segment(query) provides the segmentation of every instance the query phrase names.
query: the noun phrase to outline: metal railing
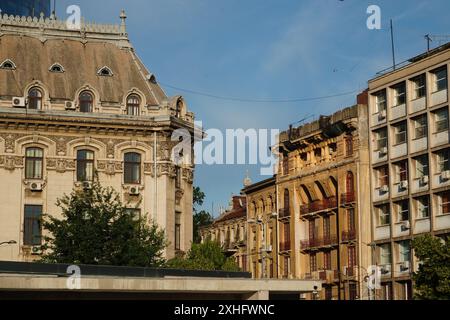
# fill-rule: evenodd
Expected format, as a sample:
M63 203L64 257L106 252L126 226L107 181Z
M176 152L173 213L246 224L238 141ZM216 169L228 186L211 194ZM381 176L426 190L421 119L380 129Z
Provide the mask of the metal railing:
M300 246L301 250L308 250L310 249L323 247L337 245L338 243L337 236L335 235L330 235L324 237L307 239L303 240L300 241Z
M321 200L319 200L306 204L300 206L300 211L301 215L311 214L329 210L337 208L337 198L335 197L331 197Z

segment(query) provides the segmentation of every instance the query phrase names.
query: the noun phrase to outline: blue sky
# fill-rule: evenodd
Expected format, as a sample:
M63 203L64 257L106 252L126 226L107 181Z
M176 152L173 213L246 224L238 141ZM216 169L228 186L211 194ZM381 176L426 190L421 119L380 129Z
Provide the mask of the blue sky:
M389 19L393 18L397 62L405 60L426 50L425 34L450 34L450 21L446 15L450 8L449 0L398 0L394 1L334 0L120 0L73 1L59 0L57 5L58 17L65 17L65 7L71 4L78 4L87 20L105 23L118 23L119 9L126 9L129 36L142 60L162 84L222 96L261 99L283 99L316 97L361 90L367 87L367 82L376 72L389 66L391 62ZM355 94L328 99L290 103L262 103L240 102L216 99L181 91L162 85L168 95L182 94L186 99L189 107L206 128L277 128L283 130L290 124L310 115L318 116L354 104ZM232 165L199 165L196 169L195 183L205 191L207 198L205 209L227 204L231 193L239 193L247 168L253 181L261 180L258 166ZM370 30L366 28L367 8L371 3L381 7L382 30Z

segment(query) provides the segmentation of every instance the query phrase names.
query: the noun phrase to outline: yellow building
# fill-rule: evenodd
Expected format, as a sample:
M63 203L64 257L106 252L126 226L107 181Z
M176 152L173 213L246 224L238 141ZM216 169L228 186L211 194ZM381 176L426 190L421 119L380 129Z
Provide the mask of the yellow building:
M189 158L180 166L171 161L171 151L175 143L171 139L172 132L180 127L193 133L193 114L187 111L183 97L167 97L158 84L154 75L148 71L136 54L127 36L125 25L126 15L122 12L120 25L81 24L81 30L70 30L61 20L1 16L0 22L0 242L14 240L17 244L0 247L0 260L33 260L38 256L41 237L40 217L45 213L57 216L61 213L55 204L57 199L74 188L89 188L96 170L103 185L114 187L122 196L124 203L129 203L131 214L147 214L165 229L170 244L166 251L167 258L174 256L176 250L188 251L192 238L192 196L193 166Z
M370 216L368 202L370 197L367 113L367 92L358 97L359 104L336 112L330 116L322 116L319 120L282 132L277 147L280 154L278 173L272 178L246 187L242 192L247 196L248 216L255 225L248 227L248 249L250 269L255 277L276 277L292 279L314 279L323 281L322 299L369 299L371 295L364 280L368 273L368 268L371 264L371 253Z
M224 253L228 256L233 256L242 271L247 271L247 238L246 234L247 230L247 215L246 198L243 196L238 196L236 195L231 198L229 206L220 216L215 219L211 225L204 227L200 229L201 241L211 240L216 241L222 246Z
M410 248L410 240L421 234L428 233L438 236L448 236L450 232L450 161L448 68L450 61L450 43L408 60L409 61L393 70L388 70L369 81L369 116L372 202L371 207L373 228L372 235L376 246L375 263L381 267L382 281L382 288L377 291L377 298L388 299L411 299L412 291L411 273L418 270L418 262Z

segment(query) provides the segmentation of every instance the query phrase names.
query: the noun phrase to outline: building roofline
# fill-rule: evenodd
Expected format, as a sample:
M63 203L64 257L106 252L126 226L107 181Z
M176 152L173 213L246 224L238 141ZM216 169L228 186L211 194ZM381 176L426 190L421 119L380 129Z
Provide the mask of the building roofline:
M269 178L252 184L242 189L242 193L246 194L246 193L259 190L271 185L275 185L276 177L275 175Z

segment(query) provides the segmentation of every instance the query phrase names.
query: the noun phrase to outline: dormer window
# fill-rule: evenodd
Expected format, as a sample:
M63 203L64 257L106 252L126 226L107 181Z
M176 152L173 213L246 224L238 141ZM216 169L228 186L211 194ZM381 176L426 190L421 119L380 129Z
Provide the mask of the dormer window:
M49 70L51 72L58 73L62 73L64 72L64 68L60 64L56 63L52 65Z
M97 75L102 76L113 76L113 72L112 71L109 67L105 66L98 70Z
M80 94L79 99L79 106L80 112L83 112L87 113L92 112L93 108L93 96L91 92L87 91L84 91Z
M137 116L139 115L140 101L139 97L137 95L133 94L134 95L130 95L127 99L127 115Z
M15 70L16 68L16 66L12 60L8 59L4 60L0 65L0 69L11 70Z
M40 89L36 88L33 88L29 91L28 96L28 109L31 109L38 110L42 109L42 93Z

